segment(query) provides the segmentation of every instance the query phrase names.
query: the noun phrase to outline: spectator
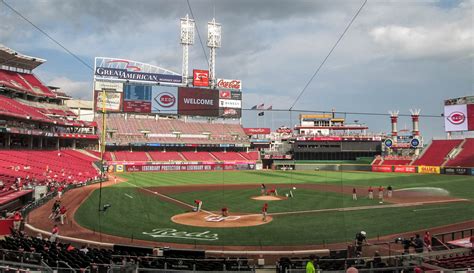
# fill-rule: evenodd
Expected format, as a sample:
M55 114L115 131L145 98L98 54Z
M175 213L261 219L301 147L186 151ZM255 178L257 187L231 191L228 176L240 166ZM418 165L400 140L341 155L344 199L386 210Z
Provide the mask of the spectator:
M431 235L429 231L426 231L423 239L425 247L427 248L428 252L432 251L432 239Z
M417 253L421 253L423 252L423 248L424 244L422 239L421 238L419 234L416 234L415 238L413 242L413 245L415 249L416 254Z
M52 233L51 237L50 238L50 242L55 243L57 240L57 238L59 234L59 229L57 225L55 224L53 228L51 233Z
M13 221L13 227L15 231L19 231L20 229L22 218L21 213L18 211L17 210L14 214Z
M376 267L380 267L382 263L382 259L378 251L375 251L373 259L373 266Z
M79 251L84 252L82 253L86 254L90 251L89 250L86 245L83 245Z
M314 255L310 255L309 260L306 265L306 273L314 273L316 272L315 265L316 256Z

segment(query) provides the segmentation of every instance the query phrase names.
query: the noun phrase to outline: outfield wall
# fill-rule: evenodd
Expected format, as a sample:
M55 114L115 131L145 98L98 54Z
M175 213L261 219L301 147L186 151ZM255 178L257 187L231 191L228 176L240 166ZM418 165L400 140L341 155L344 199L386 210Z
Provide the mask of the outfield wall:
M205 171L238 170L256 170L256 162L170 162L166 163L162 162L111 162L108 168L109 172L151 172L174 171Z

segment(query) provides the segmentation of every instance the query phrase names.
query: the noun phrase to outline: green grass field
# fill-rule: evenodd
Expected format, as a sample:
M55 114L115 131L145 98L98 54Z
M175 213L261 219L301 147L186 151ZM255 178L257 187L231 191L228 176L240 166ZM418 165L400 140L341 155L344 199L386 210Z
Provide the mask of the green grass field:
M94 192L76 212L75 219L82 226L110 234L138 239L195 244L228 245L297 245L331 243L352 240L356 231L365 230L372 237L432 227L470 220L474 219L474 177L360 172L289 171L252 171L226 172L215 172L125 173L121 175L127 182L104 188L102 192L103 203L109 203L113 206L98 218L98 191ZM235 212L258 213L263 203L249 198L258 194L260 189L223 190L221 185L240 184L246 183L289 184L296 186L295 198L287 200L270 202L269 213L377 205L378 202L360 196L358 201L352 201L350 195L330 192L320 192L308 189L298 189L298 184L309 184L322 183L336 185L342 187L391 185L396 189L420 187L433 187L446 189L451 196L472 200L468 202L448 203L410 207L346 211L284 215L277 215L272 222L261 226L234 228L204 228L176 224L169 220L173 215L184 213L186 209L166 201L161 200L152 194L145 194L139 188L165 186L207 184L215 184L215 190L173 193L169 196L189 204L195 199L203 200L205 210L217 210L225 205ZM192 236L188 238L152 237L149 233L157 229L172 229L192 235L205 232L217 234L218 240L202 240L198 237ZM280 187L280 192L289 190Z

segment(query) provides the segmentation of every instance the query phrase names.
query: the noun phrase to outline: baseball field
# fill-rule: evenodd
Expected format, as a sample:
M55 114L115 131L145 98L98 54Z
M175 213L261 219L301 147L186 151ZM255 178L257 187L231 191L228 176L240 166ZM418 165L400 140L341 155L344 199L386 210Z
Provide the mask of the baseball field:
M99 190L94 190L83 201L74 216L75 222L86 229L111 235L148 241L170 242L197 245L248 246L281 246L320 245L352 240L357 232L363 230L367 232L369 238L431 228L473 220L474 210L474 177L461 176L381 173L363 172L290 171L215 171L207 172L125 173L120 175L122 182L102 188L102 203L111 205L106 211L98 212ZM266 185L266 190L277 189L278 197L261 195L261 183ZM268 203L268 215L266 223L262 220L261 207ZM195 199L203 201L201 212L193 212ZM385 187L383 200L378 199L378 186ZM374 188L374 200L367 198L369 185ZM220 210L224 207L228 208L229 216L223 219ZM389 185L393 187L393 197L389 198L386 189ZM352 198L353 188L357 193L357 201Z

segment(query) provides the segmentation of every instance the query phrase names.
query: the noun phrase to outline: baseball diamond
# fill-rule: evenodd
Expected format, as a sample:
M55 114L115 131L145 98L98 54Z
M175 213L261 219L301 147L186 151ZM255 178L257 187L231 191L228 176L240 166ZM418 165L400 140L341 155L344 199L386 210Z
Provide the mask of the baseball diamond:
M301 247L343 243L351 240L354 233L363 228L373 238L468 221L472 221L472 213L474 209L472 192L467 190L472 182L471 177L460 177L359 172L263 171L242 171L238 172L201 172L197 175L173 172L163 173L131 173L121 175L120 183L110 184L102 189L102 197L105 203L111 204L111 208L105 213L97 215L98 190L96 185L74 190L63 197L67 201L74 199L74 220L71 225L63 227L63 235L86 238L97 238L97 231L110 235L100 238L106 241L120 237L125 242L137 242L154 245L174 243L182 247L195 245L212 246L243 247L247 249L254 247L267 247L274 248ZM260 194L260 182L277 189L281 194L294 190L294 197L270 201L255 200ZM371 200L365 194L370 186L391 185L396 189L392 198L385 198L384 204L379 204L378 199ZM50 207L44 206L30 214L30 223L39 228L47 229L47 224L40 220ZM264 202L269 202L268 220L263 223L260 209ZM202 212L193 212L195 198L203 201ZM351 196L354 186L361 195L357 200L352 200ZM223 206L228 208L229 216L221 217L220 210ZM196 234L213 234L212 239L196 237ZM163 232L169 229L175 232Z

